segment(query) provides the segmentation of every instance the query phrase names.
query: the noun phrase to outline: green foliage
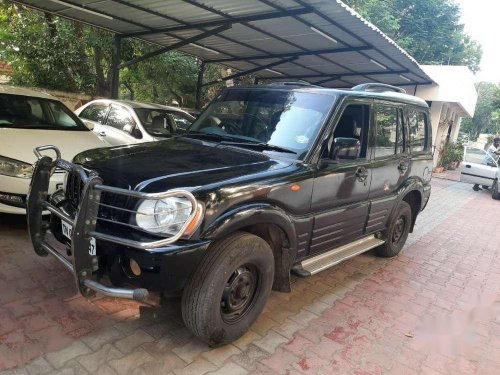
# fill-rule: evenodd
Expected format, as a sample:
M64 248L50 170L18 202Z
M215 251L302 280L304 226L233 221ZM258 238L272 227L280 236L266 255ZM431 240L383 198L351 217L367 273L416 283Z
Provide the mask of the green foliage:
M482 82L476 85L476 88L478 92L478 101L476 105L475 113L473 119L465 119L462 121L461 128L462 131L470 134L470 139L475 140L481 133L494 134L500 134L500 84Z
M449 142L445 144L440 152L440 159L438 164L448 169L453 169L454 164L462 161L464 153L464 149L463 145L457 142L456 143Z
M412 1L404 0L343 0L350 6L375 25L410 53L420 64L466 65L474 72L478 71L482 53L481 46L466 34L460 22L460 10L454 0L416 0Z
M111 72L111 57L114 46L113 35L105 31L9 3L0 1L0 59L12 66L14 70L12 84L46 88L71 92L78 92L105 97L110 95ZM181 106L194 106L199 62L196 58L176 52L171 52L154 57L121 70L120 97L169 104L175 99ZM122 45L122 60L127 61L159 47L142 42L126 39ZM219 79L223 72L219 65L209 64L205 71L205 80ZM202 103L208 101L222 85L216 85L203 91Z

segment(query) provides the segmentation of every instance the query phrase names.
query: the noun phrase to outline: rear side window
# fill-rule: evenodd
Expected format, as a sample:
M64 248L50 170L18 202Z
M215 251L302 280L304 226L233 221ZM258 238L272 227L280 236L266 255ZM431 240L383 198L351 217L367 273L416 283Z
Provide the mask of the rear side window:
M95 103L97 104L92 104L87 107L80 113L80 117L92 121L102 123L104 120L108 107L108 105L104 104L99 104Z
M404 152L403 119L402 110L398 108L394 107L376 104L374 110L376 128L375 151L375 157L378 158L393 155Z
M421 111L410 109L408 113L410 138L410 145L412 153L416 153L426 151L429 149L429 127L428 123L427 114Z

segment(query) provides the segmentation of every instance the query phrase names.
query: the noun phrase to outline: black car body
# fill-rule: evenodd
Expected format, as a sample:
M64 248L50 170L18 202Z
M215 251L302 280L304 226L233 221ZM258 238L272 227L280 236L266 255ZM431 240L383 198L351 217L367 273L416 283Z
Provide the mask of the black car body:
M37 254L54 254L74 273L81 292L89 297L95 291L128 298L145 299L148 290L183 295L183 314L187 325L199 336L214 345L231 341L241 335L259 314L271 287L280 291L290 291L290 271L302 276L310 275L357 254L375 248L382 256L394 256L400 251L419 214L429 200L432 163L430 125L427 104L420 99L400 93L397 88L366 84L349 91L285 84L266 86L238 87L225 90L198 118L186 134L159 142L92 150L79 154L71 163L43 156L37 164L28 204L30 231ZM49 203L40 198L55 166L69 171L65 190L53 195ZM67 257L46 242L41 213L44 207L52 212L50 227L52 234L67 247ZM200 317L204 306L195 304L206 295L221 299L219 318L215 310ZM230 255L248 247L248 253L262 254L259 259L250 259L228 266L224 262L242 255ZM213 273L223 278L220 289L203 291ZM69 224L73 233L61 233ZM157 231L168 227L168 234Z

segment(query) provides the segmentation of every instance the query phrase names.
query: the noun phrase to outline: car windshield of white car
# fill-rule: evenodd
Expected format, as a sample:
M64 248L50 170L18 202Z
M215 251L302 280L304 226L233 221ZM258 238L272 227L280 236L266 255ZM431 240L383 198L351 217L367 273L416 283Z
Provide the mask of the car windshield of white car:
M0 128L14 128L31 129L54 130L65 130L88 131L87 127L64 105L60 101L42 98L19 95L0 94Z
M134 108L135 111L146 131L153 136L166 137L173 135L177 130L185 130L190 126L194 119L191 115L178 111L171 111L159 109L141 108Z

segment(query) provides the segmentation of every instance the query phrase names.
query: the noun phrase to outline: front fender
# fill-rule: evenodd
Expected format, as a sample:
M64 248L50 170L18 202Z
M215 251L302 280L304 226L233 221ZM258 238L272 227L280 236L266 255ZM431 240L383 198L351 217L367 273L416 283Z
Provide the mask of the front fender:
M297 247L297 239L295 227L293 221L287 213L282 209L267 203L254 203L247 205L238 207L228 211L215 220L201 235L200 238L216 240L224 237L229 234L245 227L257 224L274 224L281 228L285 234L288 240L293 255Z

